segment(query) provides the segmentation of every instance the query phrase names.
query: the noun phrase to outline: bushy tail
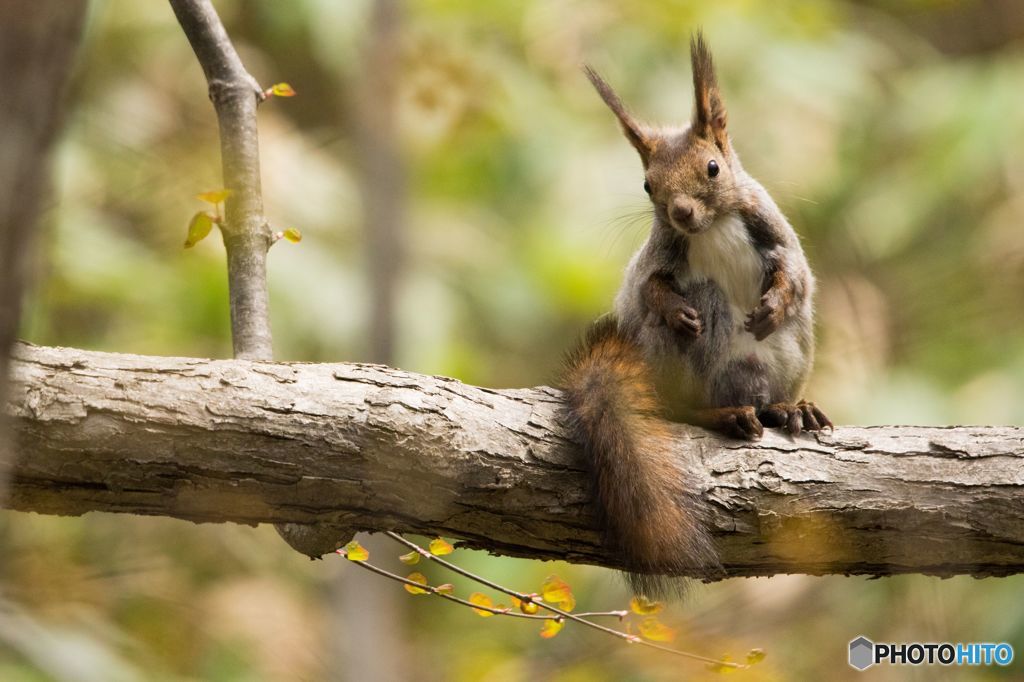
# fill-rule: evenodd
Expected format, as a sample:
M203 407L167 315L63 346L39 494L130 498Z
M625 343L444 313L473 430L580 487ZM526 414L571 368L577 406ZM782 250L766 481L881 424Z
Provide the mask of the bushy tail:
M573 437L581 444L590 462L600 518L608 547L621 554L627 581L634 592L655 599L680 593L686 584L675 575L701 575L718 566L713 547L704 526L698 498L670 450L670 434L665 421L659 417L659 405L647 365L638 346L620 331L615 319L609 315L593 324L582 343L568 357L563 383L569 424Z

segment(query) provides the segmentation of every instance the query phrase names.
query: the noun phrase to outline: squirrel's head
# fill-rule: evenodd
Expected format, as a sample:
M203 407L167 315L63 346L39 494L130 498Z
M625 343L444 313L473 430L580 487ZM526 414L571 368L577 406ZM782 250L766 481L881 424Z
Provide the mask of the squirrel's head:
M696 105L692 121L688 125L672 128L656 128L640 123L629 113L616 93L593 69L585 66L585 72L604 101L617 117L626 137L639 154L645 171L644 186L662 222L684 235L694 235L707 230L718 216L731 210L737 202L734 173L739 167L726 131L727 114L718 88L711 55L700 31L690 41Z

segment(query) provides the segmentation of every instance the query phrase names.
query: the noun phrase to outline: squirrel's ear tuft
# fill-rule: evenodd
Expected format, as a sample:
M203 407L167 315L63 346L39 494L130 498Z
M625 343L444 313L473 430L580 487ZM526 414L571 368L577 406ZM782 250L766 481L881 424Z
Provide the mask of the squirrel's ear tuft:
M647 168L655 142L645 129L627 110L619 97L605 80L593 69L589 65L584 65L583 70L603 100L616 116L626 137L638 152L645 168Z
M727 113L719 91L712 56L701 31L699 29L690 42L694 89L696 102L692 129L700 136L715 143L724 153L727 149L728 141L726 131Z

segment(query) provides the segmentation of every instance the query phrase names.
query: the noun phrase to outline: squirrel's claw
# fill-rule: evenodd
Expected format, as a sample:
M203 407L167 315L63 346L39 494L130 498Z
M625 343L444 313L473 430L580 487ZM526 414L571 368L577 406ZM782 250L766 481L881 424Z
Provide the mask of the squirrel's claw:
M737 426L743 437L749 440L757 440L761 438L763 434L763 426L751 407L737 414Z
M779 328L784 320L785 316L785 306L777 292L771 290L761 296L758 306L748 314L745 324L745 329L754 335L757 340L761 341Z
M830 419L812 402L802 400L797 404L803 412L803 416L805 423L813 423L815 427L807 426L806 430L823 430L827 427L830 431L834 431L834 426Z
M787 426L789 419L790 408L796 407L786 403L774 403L760 409L757 415L758 418L764 426L773 427L778 427Z
M688 306L682 305L669 311L666 317L666 322L672 330L683 335L695 338L700 336L703 330L703 327L699 312L695 309Z
M810 431L817 431L822 429L822 425L818 422L811 406L801 403L797 406L801 408L802 415L802 419L805 430Z
M762 408L758 413L758 418L764 426L785 428L791 435L798 435L803 431L819 431L825 428L834 429L833 424L823 412L813 403L804 401L797 403L775 403Z
M724 408L724 416L719 427L722 431L736 438L753 441L759 440L763 434L763 427L753 407L745 406L734 408Z
M782 313L781 308L768 301L763 296L761 304L748 315L744 326L747 331L753 334L759 342L778 329L782 321Z

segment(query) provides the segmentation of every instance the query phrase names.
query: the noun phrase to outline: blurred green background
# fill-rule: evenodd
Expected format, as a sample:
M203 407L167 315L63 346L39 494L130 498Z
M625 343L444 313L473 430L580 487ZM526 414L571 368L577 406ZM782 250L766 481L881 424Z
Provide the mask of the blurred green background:
M584 60L601 70L641 118L663 123L688 120L692 105L686 40L701 25L715 52L735 145L747 169L768 188L801 235L819 281L819 355L810 393L837 423L1000 424L1024 422L1024 6L1019 0L964 2L941 0L846 2L494 0L406 0L381 44L370 0L216 3L247 67L264 86L287 80L299 97L267 102L260 114L265 210L275 228L298 227L304 241L274 246L269 261L274 347L279 360L328 361L381 359L372 317L384 314L392 365L497 388L552 383L562 353L589 321L608 309L623 267L649 228L639 163L578 68ZM0 680L350 680L392 675L423 680L670 680L712 677L703 667L568 626L553 640L541 640L529 621L479 618L468 610L405 594L397 585L354 583L356 570L340 559L311 563L288 549L269 527L200 526L166 519L92 515L76 520L3 512ZM231 350L223 247L215 235L189 251L181 248L196 193L221 186L216 124L200 70L166 3L94 1L73 87L22 336L33 343L147 354L227 357ZM858 634L889 641L1010 641L1024 656L1024 579L781 577L699 586L663 619L681 629L675 646L711 656L763 647L767 660L736 679L847 679L846 644ZM629 598L610 571L498 558L460 551L457 561L514 587L533 590L553 571L573 584L582 610L621 608ZM1019 663L1010 669L873 671L873 679L1021 679ZM374 206L393 206L401 218L382 247L367 251ZM373 304L372 264L396 285L394 314ZM380 78L393 78L393 97L363 103ZM397 570L399 547L376 543L375 558ZM361 585L359 602L344 585Z

